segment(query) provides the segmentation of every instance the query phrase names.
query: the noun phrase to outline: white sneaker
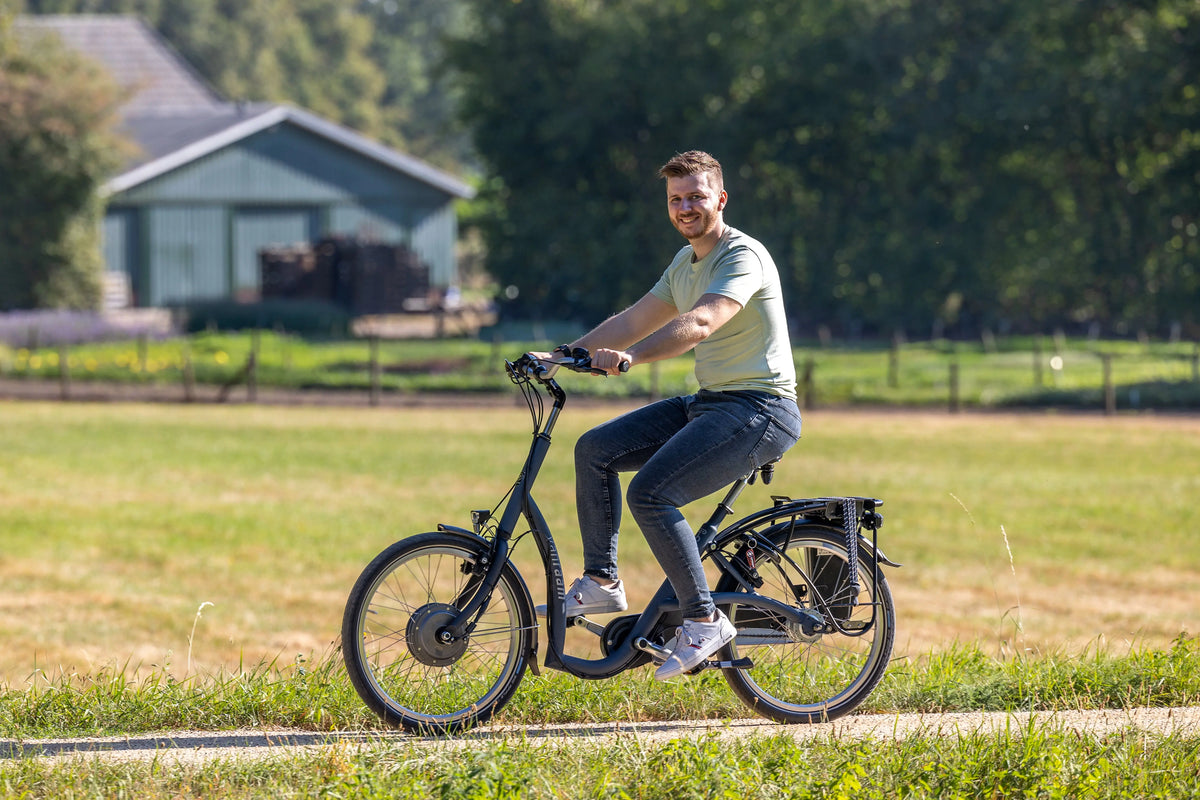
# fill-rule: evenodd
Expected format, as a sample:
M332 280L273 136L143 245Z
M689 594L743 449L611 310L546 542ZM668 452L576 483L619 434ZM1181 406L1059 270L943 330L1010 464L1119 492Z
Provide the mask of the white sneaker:
M588 614L599 614L625 611L628 607L622 581L618 580L610 586L604 586L598 583L589 576L585 575L574 581L566 593L564 603L564 610L567 618L582 616ZM545 604L536 606L535 613L543 617L547 615L547 608Z
M692 671L731 641L737 636L737 630L723 613L718 610L716 619L712 622L685 620L677 632L676 643L671 655L655 672L655 679L667 680Z

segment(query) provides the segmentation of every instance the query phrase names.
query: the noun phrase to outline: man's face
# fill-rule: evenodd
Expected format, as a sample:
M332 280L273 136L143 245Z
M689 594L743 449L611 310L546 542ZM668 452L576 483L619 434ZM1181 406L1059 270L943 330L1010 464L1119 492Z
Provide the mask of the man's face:
M715 185L713 173L700 174L666 178L666 186L669 216L676 229L689 241L702 238L716 229L727 196L725 192Z

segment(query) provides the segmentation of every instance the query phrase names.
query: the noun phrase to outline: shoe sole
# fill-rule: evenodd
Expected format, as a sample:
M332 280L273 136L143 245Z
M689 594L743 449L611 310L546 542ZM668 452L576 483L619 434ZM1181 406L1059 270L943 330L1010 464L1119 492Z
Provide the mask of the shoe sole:
M662 681L670 680L683 675L691 673L701 667L721 650L737 638L736 632L726 640L725 640L710 653L700 658L696 663L689 667L680 666L678 670L673 670L668 673L663 673L661 666L655 673L655 678ZM670 656L664 664L671 663L671 659Z

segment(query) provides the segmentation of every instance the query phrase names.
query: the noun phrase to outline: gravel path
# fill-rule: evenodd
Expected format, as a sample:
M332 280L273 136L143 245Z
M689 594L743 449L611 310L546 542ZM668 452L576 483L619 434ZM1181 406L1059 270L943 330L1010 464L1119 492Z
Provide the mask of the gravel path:
M161 762L200 762L211 759L284 758L323 748L452 748L487 742L512 741L535 745L579 744L608 745L621 740L655 744L677 739L696 739L710 734L728 738L789 734L801 742L823 737L891 739L920 734L954 737L976 734L1019 734L1031 724L1100 736L1131 729L1158 735L1200 736L1200 707L1025 713L988 712L980 713L856 715L825 725L782 726L760 719L716 721L587 724L512 727L486 726L452 738L423 738L399 732L339 732L317 733L297 730L181 731L122 737L19 740L0 739L0 758L100 758L122 760L157 758Z

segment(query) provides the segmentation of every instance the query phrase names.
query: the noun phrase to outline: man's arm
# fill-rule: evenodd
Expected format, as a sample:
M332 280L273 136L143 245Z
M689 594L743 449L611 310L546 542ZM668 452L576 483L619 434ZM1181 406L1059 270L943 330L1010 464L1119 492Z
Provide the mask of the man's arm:
M646 363L668 359L688 352L711 335L742 309L742 304L730 298L714 293L709 293L702 296L691 310L666 320L647 335L634 340L624 349L618 347L600 347L593 353L593 366L604 369L615 374L622 360L631 364ZM657 298L652 298L673 313L674 309Z
M677 314L676 308L650 293L648 293L633 305L607 319L592 330L568 346L585 348L595 356L598 351L618 352L641 340L670 322ZM552 359L554 354L534 351L530 354L542 359ZM610 372L616 373L619 361L613 361Z
M661 328L677 316L676 308L648 292L633 305L621 312L607 319L591 331L572 343L572 347L581 347L593 352L603 349L621 351L640 341Z

